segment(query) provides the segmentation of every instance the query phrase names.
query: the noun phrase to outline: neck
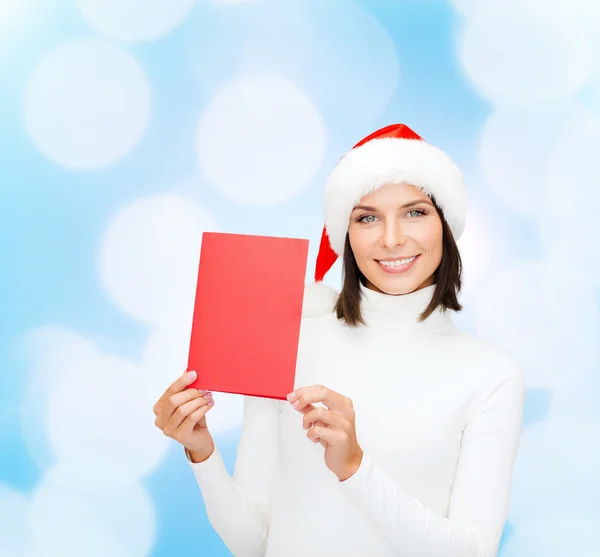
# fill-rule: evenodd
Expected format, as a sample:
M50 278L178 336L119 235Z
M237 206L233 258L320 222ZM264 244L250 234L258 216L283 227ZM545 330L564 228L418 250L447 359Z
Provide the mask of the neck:
M419 320L421 315L427 307L435 289L435 285L428 286L404 295L391 295L369 289L361 283L360 287L361 293L361 313L368 327L379 327L396 328L408 330L429 330L451 324L450 315L439 307L424 321Z

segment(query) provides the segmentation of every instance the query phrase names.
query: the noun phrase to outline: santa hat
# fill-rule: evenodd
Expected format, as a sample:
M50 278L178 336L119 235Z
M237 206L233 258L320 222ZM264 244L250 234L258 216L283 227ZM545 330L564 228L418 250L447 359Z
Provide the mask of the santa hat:
M445 152L425 141L404 124L394 124L376 131L363 139L341 158L326 182L324 205L325 221L316 263L314 284L308 286L305 293L304 316L313 316L332 311L337 295L334 290L322 284L323 279L343 251L351 213L361 198L390 183L408 183L420 188L428 195L433 195L438 205L442 210L455 239L459 239L464 229L466 213L465 188L461 171Z

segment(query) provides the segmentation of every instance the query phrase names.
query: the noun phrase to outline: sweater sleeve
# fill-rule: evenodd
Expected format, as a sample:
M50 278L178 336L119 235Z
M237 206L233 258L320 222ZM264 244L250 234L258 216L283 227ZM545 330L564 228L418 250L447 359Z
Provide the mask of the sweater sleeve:
M402 491L394 479L369 454L364 454L359 470L352 476L339 484L341 488L400 554L415 557L495 557L508 513L514 463L517 453L521 429L525 387L522 372L513 363L504 375L495 381L480 400L464 430L458 465L452 490L447 518L433 512L418 500Z
M218 447L206 461L199 463L192 463L186 450L187 457L201 491L209 520L214 529L235 557L261 557L265 555L269 528L270 504L273 480L277 463L277 448L280 406L277 401L264 398L244 396L244 417L242 433L239 442L233 477L227 472Z

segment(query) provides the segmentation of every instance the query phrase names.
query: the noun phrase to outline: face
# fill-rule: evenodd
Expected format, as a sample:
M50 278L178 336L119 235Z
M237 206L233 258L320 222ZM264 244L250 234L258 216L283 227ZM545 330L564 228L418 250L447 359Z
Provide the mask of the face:
M416 187L408 184L387 184L376 191L362 198L351 214L349 226L349 239L358 267L365 277L367 287L378 292L394 295L406 294L434 284L434 274L442 259L442 241L443 235L441 219L429 197Z

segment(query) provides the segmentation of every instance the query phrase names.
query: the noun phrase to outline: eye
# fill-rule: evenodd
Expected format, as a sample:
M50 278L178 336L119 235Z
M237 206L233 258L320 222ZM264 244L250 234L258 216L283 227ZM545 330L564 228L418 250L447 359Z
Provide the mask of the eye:
M424 210L420 209L416 209L409 211L409 213L407 214L411 215L414 213L416 213L416 215L413 215L419 217L417 216L425 215L426 213Z
M361 222L370 223L374 222L374 220L367 220L365 219L374 218L372 219L378 218L374 216L376 215L364 215L356 219L357 222Z

